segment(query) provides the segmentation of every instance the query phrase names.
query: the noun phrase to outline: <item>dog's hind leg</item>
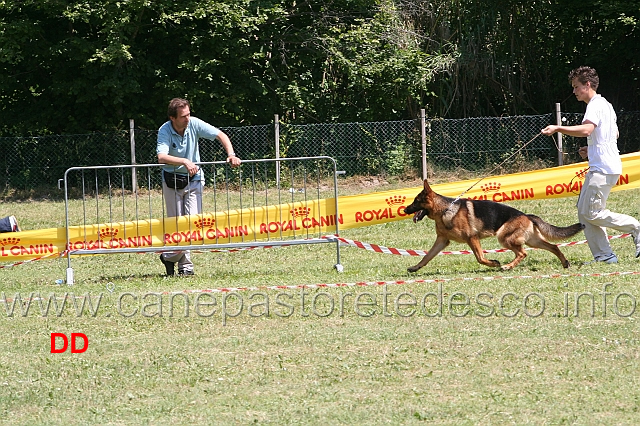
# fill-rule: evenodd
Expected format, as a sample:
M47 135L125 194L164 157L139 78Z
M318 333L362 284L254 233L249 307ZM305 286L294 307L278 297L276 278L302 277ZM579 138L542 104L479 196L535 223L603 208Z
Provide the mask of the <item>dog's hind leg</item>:
M516 266L523 260L527 257L526 252L522 245L508 244L503 244L505 248L506 248L514 252L516 256L514 260L502 266L502 270L508 270L512 269Z
M529 229L519 227L515 227L510 233L505 230L508 228L503 228L497 235L499 243L505 248L512 251L515 255L514 260L502 266L502 270L508 270L512 269L528 256L523 246L526 241L528 235L531 235L535 232L528 222Z
M418 264L408 268L408 272L415 272L423 267L430 261L448 245L450 241L444 238L438 237L431 248Z
M526 244L532 247L546 250L554 254L558 257L562 264L563 268L569 268L570 263L564 255L556 245L549 242L541 235L540 235L538 230L536 228L536 232L526 241Z
M476 259L480 264L491 267L500 267L500 262L496 260L490 260L485 258L480 242L480 240L476 237L472 237L467 240L467 243L476 257Z

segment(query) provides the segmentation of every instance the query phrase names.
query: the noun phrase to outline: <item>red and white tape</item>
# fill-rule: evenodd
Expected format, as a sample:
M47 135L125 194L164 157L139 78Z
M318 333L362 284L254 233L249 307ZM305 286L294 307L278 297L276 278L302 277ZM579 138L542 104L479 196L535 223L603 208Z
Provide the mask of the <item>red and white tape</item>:
M534 275L504 276L472 277L464 277L425 279L400 280L382 281L367 281L347 283L286 285L243 287L214 288L212 289L169 291L161 293L164 295L200 293L211 293L254 292L268 290L291 290L314 289L332 288L349 287L368 287L390 285L423 284L442 283L460 281L488 281L503 280L526 279L558 279L571 278L640 275L640 271L627 271L625 272L597 273L588 274L586 273L564 274Z
M359 248L378 253L405 256L425 256L428 252L423 250L401 249L389 247L352 240L332 235L322 237L322 239L336 239L344 245ZM293 241L292 244L277 245L255 246L225 250L210 250L209 252L216 252L227 253L269 248L290 246L295 244ZM68 253L66 251L60 253L47 255L7 265L0 265L0 269L4 269L53 257L63 257ZM469 250L462 250L458 251L442 251L437 255L451 255L474 254ZM586 244L586 240L558 244L558 247L562 247ZM500 253L509 251L507 248L483 250L484 253ZM610 240L629 237L632 235L627 233L608 237ZM200 253L205 251L193 250L193 252ZM525 250L534 250L533 248L525 247Z
M370 287L390 285L424 284L441 283L460 281L488 281L503 280L526 279L556 279L571 278L594 277L603 277L636 275L640 275L640 271L627 271L621 272L584 274L579 273L573 274L528 275L510 276L466 277L427 279L399 280L381 281L367 281L346 283L285 285L242 287L235 287L204 289L188 289L176 291L167 291L159 293L163 295L186 294L213 293L228 293L253 292L269 290L292 290L355 287ZM28 299L21 299L23 302L44 300L41 296ZM6 299L0 299L0 303L11 303L14 299L8 298ZM85 294L73 297L79 299L84 298ZM56 299L63 299L61 296ZM112 292L113 288L108 291Z
M158 294L165 295L210 293L230 293L255 292L269 290L295 290L351 287L370 287L390 285L424 284L443 283L459 281L488 281L503 280L526 279L556 279L571 278L594 277L603 277L636 275L640 275L640 271L627 271L621 272L582 274L578 273L572 274L527 275L511 276L467 277L428 279L399 280L381 281L367 281L346 283L285 285L242 287L235 287L204 289L189 289L174 291L165 291ZM32 297L34 298L20 299L23 302L48 300L40 297ZM12 303L14 299L10 298L0 299L0 303ZM73 298L80 299L86 297L86 295L74 295ZM66 297L55 297L61 300ZM112 292L113 288L108 291Z
M359 248L378 253L387 254L406 256L423 256L427 254L427 251L421 250L410 250L387 247L379 245L360 242L340 237L331 237L336 238L345 245ZM472 254L474 253L470 250L463 250L459 251L442 251L437 255L449 255ZM575 245L586 244L586 240L558 244L558 247L573 246ZM510 250L503 248L495 249L483 250L484 253L498 253L507 252ZM622 234L618 236L610 236L607 238L612 239L625 238L631 236L631 234ZM525 250L533 250L535 248L525 247Z
M10 268L16 266L41 260L52 257L61 257L65 255L66 255L66 251L61 253L57 253L40 256L35 258L17 262L12 264L6 265L0 265L0 269Z

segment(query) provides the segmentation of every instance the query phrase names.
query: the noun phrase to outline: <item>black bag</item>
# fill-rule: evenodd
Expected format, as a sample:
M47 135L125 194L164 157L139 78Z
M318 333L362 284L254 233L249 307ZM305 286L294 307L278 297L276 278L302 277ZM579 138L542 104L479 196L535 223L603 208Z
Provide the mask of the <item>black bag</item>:
M190 180L188 175L176 174L168 172L163 170L164 180L169 188L180 190L185 188L188 184Z

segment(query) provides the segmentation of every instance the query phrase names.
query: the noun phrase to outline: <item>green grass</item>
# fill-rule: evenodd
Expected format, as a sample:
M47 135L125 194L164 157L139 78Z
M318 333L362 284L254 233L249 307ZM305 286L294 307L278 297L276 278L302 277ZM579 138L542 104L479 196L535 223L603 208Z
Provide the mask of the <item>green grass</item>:
M640 271L630 238L611 241L620 261L619 265L580 265L591 258L586 244L561 248L573 266L565 271L555 256L543 251L528 251L529 255L514 271L502 272L481 266L469 255L439 256L415 275L405 271L419 259L379 254L349 247L342 247L343 274L334 271L335 245L302 246L227 253L193 253L197 276L190 278L165 278L156 254L140 254L85 257L72 260L77 284L71 287L53 283L65 275L66 259L38 261L0 270L1 286L7 297L72 293L103 298L95 317L86 310L78 317L70 298L62 315L43 316L36 300L25 317L19 305L11 318L0 301L0 362L4 370L0 382L0 407L6 423L187 424L378 424L475 423L550 424L632 424L640 417L640 334L637 323L638 311L627 317L634 307L625 292L640 300L638 275L607 275L614 272ZM343 231L345 238L398 248L428 250L434 240L433 223L404 221ZM36 200L28 202L4 202L0 213L18 215L25 229L63 226L64 203ZM511 205L560 226L575 222L575 197L543 201L520 201ZM197 290L236 287L290 286L408 280L407 284L247 291L200 295ZM85 333L90 347L82 354L50 354L50 333ZM638 217L638 189L611 194L609 208ZM438 292L442 285L443 316L437 316L436 296L426 296L426 313L418 307L395 305ZM172 298L170 292L188 290L189 316L185 315L185 295ZM366 191L403 186L399 181L366 188ZM511 252L489 255L504 263L513 258ZM365 192L354 184L340 188L341 193ZM498 248L496 239L485 239L484 249ZM222 305L237 317L222 317ZM447 250L467 249L461 244L452 244ZM468 306L454 306L468 296ZM608 293L604 310L602 304L604 287ZM289 307L275 303L278 295ZM557 278L543 278L552 274L568 274ZM377 306L365 306L375 296ZM577 311L574 299L582 293ZM299 297L304 291L304 312ZM522 300L527 294L529 303L523 307Z

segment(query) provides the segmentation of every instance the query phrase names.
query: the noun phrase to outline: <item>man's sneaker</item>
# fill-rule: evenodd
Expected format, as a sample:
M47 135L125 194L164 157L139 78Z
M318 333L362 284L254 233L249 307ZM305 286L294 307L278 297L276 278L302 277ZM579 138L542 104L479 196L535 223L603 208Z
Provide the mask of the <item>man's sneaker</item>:
M21 232L21 229L18 223L16 218L13 215L9 217L10 224L12 229L12 232Z
M194 275L194 271L192 270L179 270L178 273L179 275L184 276L192 276Z
M609 264L616 264L618 263L618 259L616 255L614 254L610 254L612 255L606 258L597 260L600 262L603 262Z
M640 257L640 231L637 233L632 234L634 239L634 243L636 247L636 250L635 257L638 258Z
M588 265L598 263L616 264L618 263L618 259L616 255L615 254L611 254L611 255L605 258L597 258L591 261L584 262L583 265Z
M162 253L160 256L161 263L162 262L165 267L167 276L171 276L175 275L175 263L164 260Z

